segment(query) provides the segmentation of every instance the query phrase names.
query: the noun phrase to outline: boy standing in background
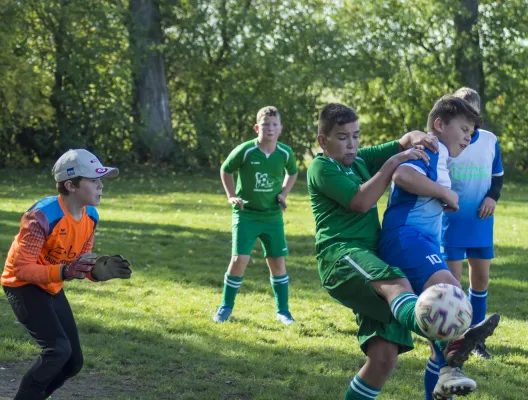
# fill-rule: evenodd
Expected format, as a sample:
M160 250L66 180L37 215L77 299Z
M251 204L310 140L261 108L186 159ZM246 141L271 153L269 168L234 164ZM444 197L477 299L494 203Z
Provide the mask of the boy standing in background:
M276 302L277 320L287 325L295 322L289 310L288 300L289 280L285 265L285 257L288 253L284 230L284 225L282 213L287 207L286 198L293 186L297 177L297 165L292 149L277 140L282 131L280 114L277 108L269 106L258 111L254 129L258 137L236 147L222 165L220 175L229 202L233 207L232 234L232 257L224 278L224 287L222 304L212 318L216 323L224 323L232 313L237 292L242 283L245 270L249 261L257 237L261 242L270 272L270 279ZM238 173L236 191L233 178L234 172Z
M472 325L478 324L486 318L490 263L494 257L493 238L494 213L503 183L504 170L502 164L499 144L496 135L484 129L476 129L471 138L470 144L460 156L450 161L449 165L452 188L458 195L460 210L455 213L445 213L444 218L443 255L453 275L460 281L464 259L468 258L470 286L468 290L468 296L473 308ZM466 100L475 110L480 111L480 96L475 90L465 87L457 90L453 95ZM483 341L474 349L474 354L485 359L492 359Z

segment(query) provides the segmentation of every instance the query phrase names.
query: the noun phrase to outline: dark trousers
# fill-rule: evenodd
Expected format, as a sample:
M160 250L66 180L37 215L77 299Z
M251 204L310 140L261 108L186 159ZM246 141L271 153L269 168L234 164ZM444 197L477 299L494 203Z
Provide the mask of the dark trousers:
M44 400L64 384L66 380L74 376L81 370L83 363L83 357L76 325L70 306L62 289L57 295L52 295L37 286L29 284L18 287L3 287L9 302L18 320L35 340L40 347L42 352L23 377L19 389L14 400Z

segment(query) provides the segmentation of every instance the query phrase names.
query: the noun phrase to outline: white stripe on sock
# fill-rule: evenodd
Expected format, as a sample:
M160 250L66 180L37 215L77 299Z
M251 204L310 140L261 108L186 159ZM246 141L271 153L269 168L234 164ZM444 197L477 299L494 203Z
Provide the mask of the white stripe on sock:
M439 375L439 370L435 370L429 367L431 366L427 365L425 369L434 375L438 375L437 376Z
M487 289L484 293L480 293L473 291L470 287L469 292L469 293L472 297L476 297L481 298L487 297L488 293Z
M239 282L231 280L227 278L224 279L224 284L228 286L236 288L240 288L242 282Z
M396 315L397 312L401 305L405 303L407 300L412 299L417 299L417 296L413 294L408 294L399 299L391 305L391 310L394 315Z
M289 278L287 275L285 278L277 279L275 277L271 277L270 280L272 283L277 284L288 283L289 279Z
M367 397L374 398L378 395L380 391L371 389L365 386L358 380L357 376L355 376L353 380L353 384L363 391L367 393L363 394L367 396ZM372 395L375 397L370 397ZM354 390L354 385L353 388Z

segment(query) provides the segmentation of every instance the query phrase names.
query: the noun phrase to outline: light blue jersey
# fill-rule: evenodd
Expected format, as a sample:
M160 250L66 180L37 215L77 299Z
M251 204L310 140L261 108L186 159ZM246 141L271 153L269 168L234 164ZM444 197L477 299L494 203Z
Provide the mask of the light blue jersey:
M381 238L379 245L379 255L382 260L393 266L400 268L408 278L415 293L420 294L429 278L440 270L448 270L447 265L441 256L440 245L442 226L443 203L440 199L412 194L393 183L388 206L383 219ZM447 167L448 159L448 150L443 144L439 143L439 152L435 154L425 149L430 158L430 162L427 166L423 160L415 160L402 163L398 168L405 166L411 167L421 174L446 188L450 188L451 184Z
M444 220L444 229L443 246L448 247L470 248L477 247L489 247L493 245L493 226L494 220L493 215L483 220L478 215L478 210L487 193L491 186L491 180L493 176L500 176L504 174L499 146L496 136L489 131L478 129L469 146L456 158L448 160L448 167L452 184L452 189L459 195L459 211L455 213L445 213Z
M383 218L383 229L384 235L390 235L392 231L403 226L408 226L415 227L423 234L440 243L440 238L442 227L442 221L443 205L441 200L439 199L411 194L393 183L391 189L388 206ZM407 166L411 167L421 174L449 189L451 186L448 169L448 149L441 143L439 143L439 152L435 154L427 149L425 150L430 158L430 163L427 167L423 160L414 160L403 163L398 167Z

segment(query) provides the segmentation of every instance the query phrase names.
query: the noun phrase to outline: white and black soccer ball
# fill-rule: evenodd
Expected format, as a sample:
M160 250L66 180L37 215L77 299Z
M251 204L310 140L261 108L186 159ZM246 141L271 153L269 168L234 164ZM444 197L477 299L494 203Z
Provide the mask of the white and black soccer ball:
M473 311L471 304L463 291L458 287L448 284L438 284L427 288L419 297L415 309L415 313L418 324L423 333L433 340L452 340L461 337L471 324Z

